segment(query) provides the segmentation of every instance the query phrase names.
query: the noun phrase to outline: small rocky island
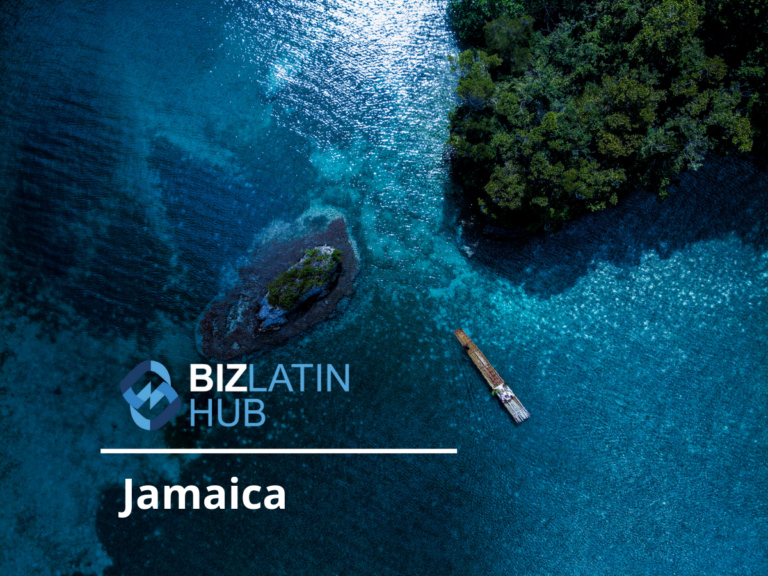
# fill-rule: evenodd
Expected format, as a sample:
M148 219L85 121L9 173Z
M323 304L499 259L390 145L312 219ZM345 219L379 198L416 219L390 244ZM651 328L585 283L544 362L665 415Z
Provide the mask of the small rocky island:
M334 311L341 298L350 291L357 272L357 263L344 220L336 219L325 228L288 242L274 242L263 247L252 263L240 269L238 283L222 297L213 301L203 314L196 331L197 346L201 354L212 361L228 361L264 349L279 345L325 319Z
M341 251L327 245L323 245L306 251L300 261L292 266L268 285L268 291L261 301L258 316L262 321L258 329L262 331L268 329L276 329L286 323L287 316L301 306L310 305L315 301L328 295L334 282L340 274Z

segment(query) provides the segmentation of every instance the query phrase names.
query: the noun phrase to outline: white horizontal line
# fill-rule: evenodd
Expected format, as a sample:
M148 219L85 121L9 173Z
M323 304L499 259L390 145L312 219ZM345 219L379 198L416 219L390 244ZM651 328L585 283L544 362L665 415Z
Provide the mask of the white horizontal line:
M101 454L221 454L336 454L457 454L457 448L372 448L311 448L305 449L289 448L285 449L281 448L230 449L226 448L180 449L171 448L155 449L128 448L106 448L100 450Z

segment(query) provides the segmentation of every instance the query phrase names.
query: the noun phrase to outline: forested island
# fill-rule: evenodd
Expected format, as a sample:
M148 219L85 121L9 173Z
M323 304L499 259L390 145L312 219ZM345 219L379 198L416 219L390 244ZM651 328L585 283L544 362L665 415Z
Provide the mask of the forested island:
M601 210L617 204L622 195L639 187L665 196L682 172L699 168L708 154L741 154L763 150L768 129L766 114L766 4L759 0L623 0L619 1L449 0L449 17L465 50L452 59L452 70L458 74L458 106L450 114L449 148L459 180L484 212L498 223L554 230L583 212Z

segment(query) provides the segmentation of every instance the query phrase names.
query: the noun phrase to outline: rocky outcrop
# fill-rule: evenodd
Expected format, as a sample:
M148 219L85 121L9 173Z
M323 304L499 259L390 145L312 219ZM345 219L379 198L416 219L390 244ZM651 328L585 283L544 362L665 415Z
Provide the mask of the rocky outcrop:
M203 314L196 331L197 348L203 356L214 361L228 361L259 350L281 344L328 317L344 295L350 292L357 272L357 262L343 219L336 219L324 229L292 241L267 245L251 264L239 270L239 282L222 297L211 303Z
M307 250L300 261L292 266L269 285L267 294L262 298L258 315L261 320L260 330L274 329L286 323L288 315L301 307L308 305L328 295L341 270L340 260L342 252L330 246L324 245Z

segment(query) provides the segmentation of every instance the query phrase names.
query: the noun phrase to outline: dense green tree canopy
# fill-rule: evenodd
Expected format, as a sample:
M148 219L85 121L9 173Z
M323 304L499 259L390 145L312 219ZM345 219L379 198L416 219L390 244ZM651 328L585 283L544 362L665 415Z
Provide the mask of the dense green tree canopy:
M640 186L665 195L679 173L699 167L708 153L750 152L756 135L764 130L765 9L762 2L726 0L706 6L695 0L633 0L551 3L504 0L451 0L450 12L461 39L476 45L452 59L458 82L459 106L452 112L449 144L458 159L457 166L467 188L478 193L484 211L501 218L523 213L531 226L556 225L586 210L599 210L617 203L622 193ZM750 39L737 39L735 35L749 33Z

